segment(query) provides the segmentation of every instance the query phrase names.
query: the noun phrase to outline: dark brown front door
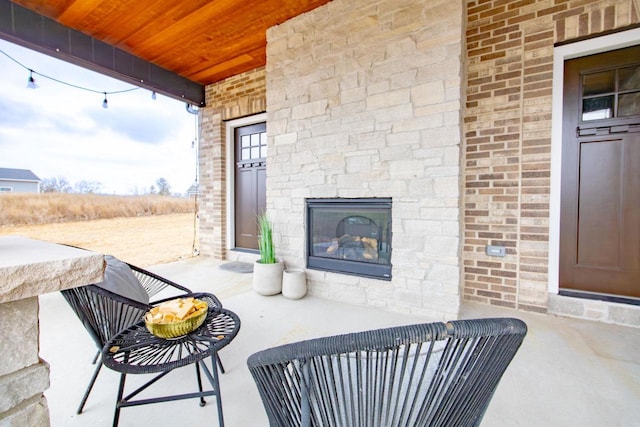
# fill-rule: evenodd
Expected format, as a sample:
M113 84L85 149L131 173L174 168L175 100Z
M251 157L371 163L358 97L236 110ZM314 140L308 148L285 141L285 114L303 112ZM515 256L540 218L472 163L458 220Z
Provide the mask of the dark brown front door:
M560 237L560 288L629 297L640 297L640 46L628 48L566 61L565 66Z
M266 123L262 123L234 129L235 130L235 247L241 249L258 249L257 240L257 216L266 209L266 158L267 152Z

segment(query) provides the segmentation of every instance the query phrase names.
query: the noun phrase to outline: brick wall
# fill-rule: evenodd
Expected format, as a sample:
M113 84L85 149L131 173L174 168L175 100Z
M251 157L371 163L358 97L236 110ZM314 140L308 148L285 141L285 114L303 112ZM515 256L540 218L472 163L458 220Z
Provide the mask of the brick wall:
M227 214L226 203L226 148L225 121L260 113L266 110L265 68L260 68L227 79L221 82L206 87L206 107L200 110L199 171L200 188L199 203L199 238L201 254L219 259L226 259L226 218Z
M200 241L202 254L226 259L225 138L223 121L268 110L269 149L267 209L274 216L278 249L290 265L304 267L304 197L393 197L393 282L384 282L310 270L311 293L394 310L449 317L458 310L459 263L463 265L464 299L544 313L548 306L548 258L553 45L638 24L640 0L513 1L497 0L469 0L461 2L402 0L337 0L269 30L268 66L207 87L207 107L201 110L200 161ZM486 244L507 246L506 258L489 257L484 254ZM466 74L466 102L463 114L460 107L461 75ZM458 257L459 227L458 215L463 215L462 261ZM461 30L466 17L466 56L462 60ZM458 195L458 174L462 171L464 194ZM463 132L462 165L457 154Z
M457 316L460 300L460 197L459 192L461 123L461 63L463 3L447 1L389 0L335 0L326 5L268 30L267 87L269 155L267 165L267 210L273 221L276 247L288 265L304 267L305 198L332 197L391 197L393 201L392 216L392 281L383 281L307 269L310 292L327 298L443 319Z
M567 1L551 0L490 1L473 0L467 2L467 88L464 121L464 242L463 252L465 299L532 311L545 312L547 308L548 288L547 268L548 262L551 131L553 44L625 27L638 22L640 1L634 0ZM506 258L489 257L484 254L486 244L507 246Z

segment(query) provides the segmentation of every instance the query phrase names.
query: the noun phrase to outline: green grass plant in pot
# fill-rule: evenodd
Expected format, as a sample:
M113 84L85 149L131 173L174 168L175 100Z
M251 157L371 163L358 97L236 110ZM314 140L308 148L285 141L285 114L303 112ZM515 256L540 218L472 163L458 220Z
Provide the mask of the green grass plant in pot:
M273 242L272 227L271 223L266 214L263 214L258 217L258 226L259 230L258 239L258 245L260 253L260 258L259 262L263 264L272 264L276 263L275 249Z
M272 224L267 215L264 213L258 216L258 245L260 253L260 257L256 262L254 266L252 286L255 292L261 295L276 295L282 291L282 279L284 267L283 261L277 261L275 253L275 249L273 241L273 229Z

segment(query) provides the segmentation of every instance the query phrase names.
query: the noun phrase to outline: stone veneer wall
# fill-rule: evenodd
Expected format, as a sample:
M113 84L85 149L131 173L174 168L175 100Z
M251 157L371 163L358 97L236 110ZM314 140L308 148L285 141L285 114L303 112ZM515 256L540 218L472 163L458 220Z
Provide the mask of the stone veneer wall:
M577 0L573 1L541 0L506 1L502 0L473 0L467 2L467 72L468 78L464 124L465 139L464 180L464 267L465 299L537 312L546 312L548 305L548 258L551 132L553 47L555 43L597 34L639 23L639 2L635 0ZM488 257L484 254L487 243L507 246L507 256L503 258Z
M305 198L334 197L391 197L393 201L392 219L393 245L391 282L312 270L307 270L310 292L331 299L444 319L457 316L460 302L460 208L461 71L463 3L459 1L385 0L335 0L325 5L268 30L267 65L267 130L269 141L269 154L267 166L267 209L273 221L277 249L289 266L305 267Z
M0 358L0 412L0 426L40 426L45 427L50 425L48 405L43 393L49 386L49 365L38 357L39 347L39 331L38 320L39 305L37 296L16 301L0 303L0 318L2 322L0 333L3 354Z
M226 166L226 146L225 121L261 113L266 111L266 93L265 68L261 67L206 87L206 107L200 110L199 173L199 239L200 251L203 255L221 259L227 259L226 225L227 211L226 188L227 175Z
M25 426L49 427L50 423L48 406L44 393L49 387L49 365L39 356L39 306L38 295L54 292L103 280L104 258L102 254L17 236L0 236L0 309L0 427ZM59 351L65 351L62 345Z

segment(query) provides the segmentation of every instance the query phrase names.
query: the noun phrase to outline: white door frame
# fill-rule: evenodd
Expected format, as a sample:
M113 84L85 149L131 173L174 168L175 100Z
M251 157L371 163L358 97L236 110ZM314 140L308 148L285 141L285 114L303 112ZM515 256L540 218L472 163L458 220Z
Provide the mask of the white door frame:
M227 237L226 241L228 250L235 248L235 164L234 160L235 156L235 129L241 127L255 124L265 122L267 117L266 112L246 117L225 122L226 154L226 180L227 186L226 190L227 198L226 196L227 225L226 229Z
M553 73L551 161L550 217L548 272L548 292L558 295L559 289L559 277L560 233L559 228L560 220L562 147L564 64L566 60L604 52L640 44L640 28L638 28L568 44L554 48Z

